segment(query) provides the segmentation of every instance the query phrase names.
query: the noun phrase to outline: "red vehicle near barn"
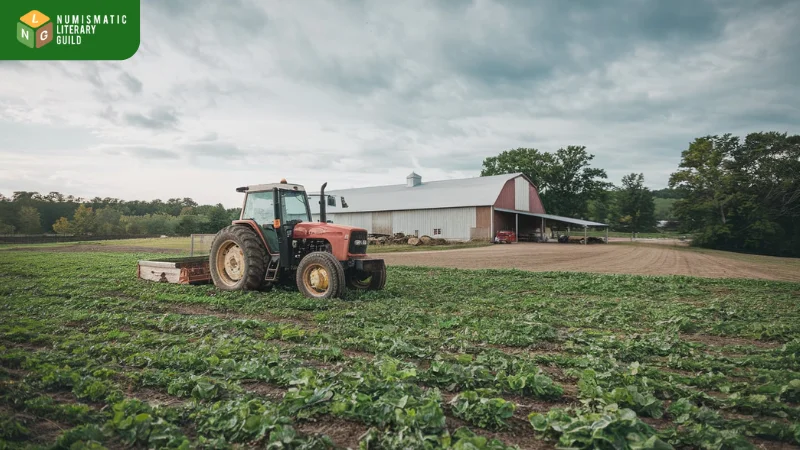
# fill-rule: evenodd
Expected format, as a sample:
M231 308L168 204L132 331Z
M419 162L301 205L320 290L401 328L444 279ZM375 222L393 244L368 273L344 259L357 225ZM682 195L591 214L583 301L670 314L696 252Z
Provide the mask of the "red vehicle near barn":
M510 244L513 242L517 242L517 237L515 231L498 231L494 239L493 243L505 243Z

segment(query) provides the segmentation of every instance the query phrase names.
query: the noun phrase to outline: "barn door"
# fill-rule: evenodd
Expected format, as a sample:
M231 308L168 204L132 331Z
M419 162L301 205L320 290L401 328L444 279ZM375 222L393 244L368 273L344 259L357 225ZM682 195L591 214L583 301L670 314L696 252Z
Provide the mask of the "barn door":
M379 234L392 235L392 221L391 212L372 212L372 233Z

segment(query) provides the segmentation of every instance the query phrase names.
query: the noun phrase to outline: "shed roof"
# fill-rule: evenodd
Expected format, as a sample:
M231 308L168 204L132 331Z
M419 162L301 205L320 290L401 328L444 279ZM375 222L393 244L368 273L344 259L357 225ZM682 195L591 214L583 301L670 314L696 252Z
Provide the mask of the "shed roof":
M326 191L326 194L344 197L349 208L341 208L338 199L336 207L327 206L327 212L332 213L339 212L343 213L400 210L479 206L489 206L494 204L507 181L523 175L521 172L502 175L424 182L416 186L402 184Z
M495 208L495 211L514 213L531 216L578 225L585 227L607 227L607 224L580 219L541 213L535 213L524 211L520 211L508 209Z

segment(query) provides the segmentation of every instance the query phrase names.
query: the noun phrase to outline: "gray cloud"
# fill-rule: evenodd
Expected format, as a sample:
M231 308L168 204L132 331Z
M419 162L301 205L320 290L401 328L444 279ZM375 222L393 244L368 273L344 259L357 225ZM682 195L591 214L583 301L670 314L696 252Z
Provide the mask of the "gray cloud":
M763 130L800 132L800 91L795 78L800 69L799 2L791 1L710 0L569 2L524 0L453 2L408 2L316 1L309 3L245 0L221 3L210 0L146 0L142 2L144 40L138 53L127 62L54 62L48 66L0 61L0 130L16 130L15 124L50 124L47 143L29 144L30 151L47 151L52 142L70 143L65 154L76 154L85 141L108 145L117 155L105 151L96 163L112 169L120 156L163 161L182 159L176 178L207 169L234 179L250 169L253 179L305 175L340 185L383 182L388 176L401 180L413 168L427 179L479 173L484 158L515 147L534 147L547 152L569 145L585 145L615 183L626 173L643 171L650 185L661 188L678 163L681 152L694 137L712 133L744 133ZM26 139L13 139L22 152Z
M186 145L182 147L190 157L213 157L225 159L235 159L247 154L237 146L231 143L213 140L211 141L200 141Z
M141 93L143 86L142 82L135 77L124 71L119 78L120 82L132 93Z
M175 128L180 121L176 112L170 108L164 107L157 107L151 109L146 115L141 113L134 113L128 112L123 114L123 121L129 125L148 129L159 130Z
M110 155L123 155L143 160L153 160L157 161L162 160L175 160L180 158L179 154L173 151L167 150L162 148L158 148L146 146L134 146L121 146L104 149L103 152Z

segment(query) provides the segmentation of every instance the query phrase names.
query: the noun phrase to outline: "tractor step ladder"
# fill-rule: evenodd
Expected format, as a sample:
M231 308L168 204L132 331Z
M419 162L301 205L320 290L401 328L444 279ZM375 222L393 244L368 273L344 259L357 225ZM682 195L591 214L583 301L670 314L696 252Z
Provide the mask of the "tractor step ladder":
M270 281L276 281L278 276L278 272L280 260L279 253L274 255L270 255L270 260L267 267L265 278L265 280Z

